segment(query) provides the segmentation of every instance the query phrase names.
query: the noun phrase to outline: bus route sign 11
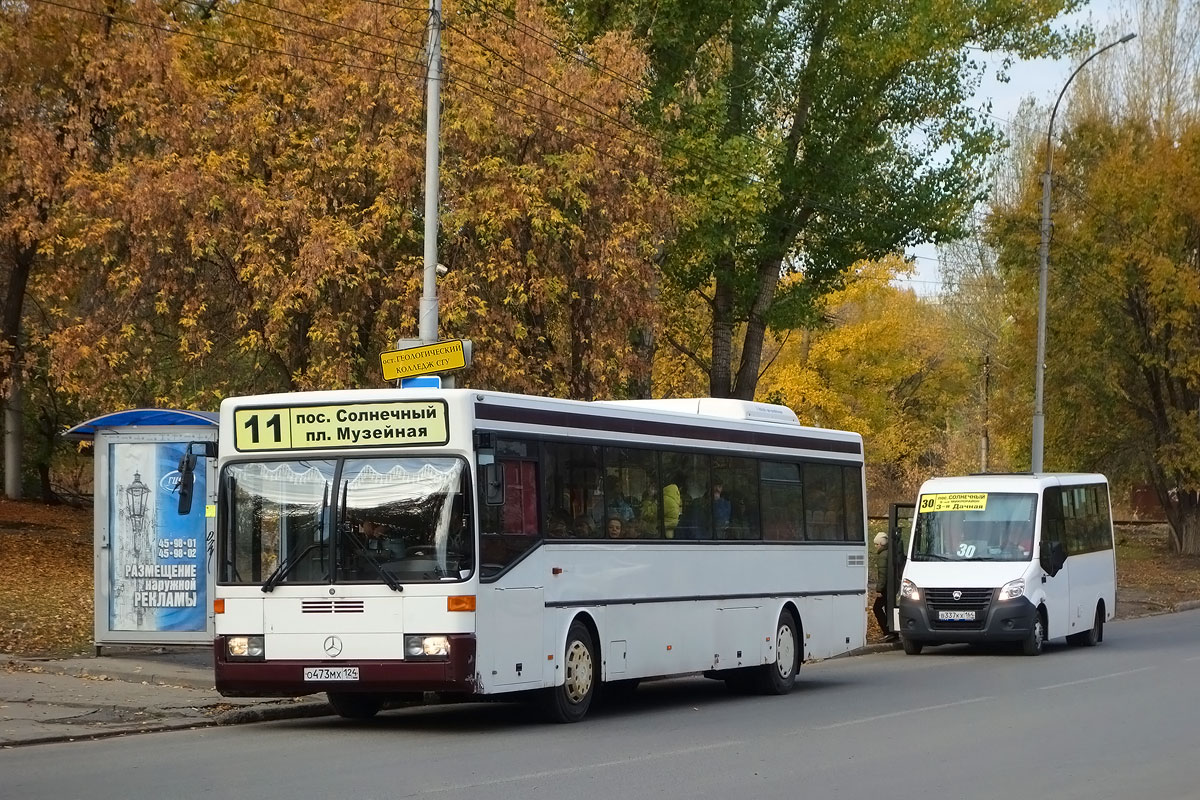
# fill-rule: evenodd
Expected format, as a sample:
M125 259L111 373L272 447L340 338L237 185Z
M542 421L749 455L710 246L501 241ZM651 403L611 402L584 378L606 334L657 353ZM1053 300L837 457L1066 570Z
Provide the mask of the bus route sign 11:
M470 343L463 340L457 339L383 352L380 356L383 378L389 381L411 376L441 373L465 368L470 360Z

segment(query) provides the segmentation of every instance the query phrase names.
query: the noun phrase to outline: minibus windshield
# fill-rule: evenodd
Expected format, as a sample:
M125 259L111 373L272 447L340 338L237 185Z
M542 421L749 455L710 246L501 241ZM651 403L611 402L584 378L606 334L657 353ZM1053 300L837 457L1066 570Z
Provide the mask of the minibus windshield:
M919 561L1028 561L1032 558L1037 502L1037 494L974 493L960 494L924 494L919 500L910 560Z

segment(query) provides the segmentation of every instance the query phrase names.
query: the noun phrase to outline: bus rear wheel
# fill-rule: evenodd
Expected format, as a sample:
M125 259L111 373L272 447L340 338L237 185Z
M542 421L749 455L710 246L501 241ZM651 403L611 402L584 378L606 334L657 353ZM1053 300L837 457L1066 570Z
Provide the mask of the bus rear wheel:
M779 618L775 640L776 657L773 663L758 666L755 675L755 687L760 694L781 695L789 693L794 685L802 660L802 646L799 634L799 628L791 612L785 610Z
M596 659L594 643L589 629L580 620L574 620L569 629L563 658L564 679L561 685L544 690L542 706L547 718L554 722L563 723L577 722L585 717L596 691Z
M382 708L383 700L380 696L369 694L333 692L328 692L327 696L330 703L336 713L343 718L358 720L365 720L374 717Z

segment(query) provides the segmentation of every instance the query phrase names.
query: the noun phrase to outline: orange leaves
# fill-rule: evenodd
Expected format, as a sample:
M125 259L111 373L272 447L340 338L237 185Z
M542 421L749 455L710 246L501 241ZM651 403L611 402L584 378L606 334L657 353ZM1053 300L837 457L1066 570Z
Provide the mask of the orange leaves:
M91 512L64 506L52 507L31 503L0 501L0 567L6 578L0 585L0 652L23 655L62 654L77 652L91 644L93 629L93 598Z

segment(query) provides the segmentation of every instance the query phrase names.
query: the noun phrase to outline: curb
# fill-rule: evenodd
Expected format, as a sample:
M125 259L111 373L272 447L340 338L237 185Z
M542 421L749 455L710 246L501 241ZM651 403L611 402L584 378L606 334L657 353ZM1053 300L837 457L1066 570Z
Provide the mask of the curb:
M146 684L185 688L207 691L212 691L216 688L211 678L198 678L186 675L166 675L149 672L140 672L130 669L115 669L93 670L86 667L66 667L52 660L38 661L10 658L10 662L28 672L64 675L80 678L100 680L112 680L138 684Z
M234 725L282 720L286 719L331 716L335 713L327 701L309 700L288 704L270 703L232 709L214 717L210 724L220 726Z

